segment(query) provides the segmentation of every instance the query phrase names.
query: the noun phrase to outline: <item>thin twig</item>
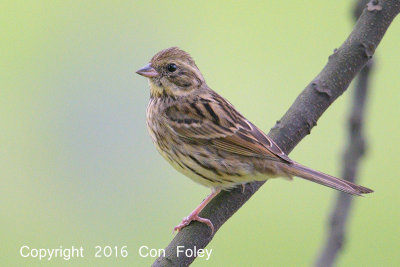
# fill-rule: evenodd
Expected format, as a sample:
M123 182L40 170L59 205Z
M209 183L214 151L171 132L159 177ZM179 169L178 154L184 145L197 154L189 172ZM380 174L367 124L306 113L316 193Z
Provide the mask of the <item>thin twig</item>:
M352 107L349 118L348 124L349 136L348 143L343 154L342 171L342 177L347 180L353 183L357 181L358 170L362 158L365 153L365 140L363 130L365 111L365 105L367 100L368 86L373 64L371 60L361 71L357 76L357 82L355 86L355 90L353 96ZM352 204L352 197L346 194L338 193L336 201L333 207L330 219L329 231L324 245L316 260L315 267L328 267L333 265L343 247L346 237L346 228ZM357 1L354 16L357 19L361 12L367 1L361 1Z
M285 153L289 153L311 130L325 110L345 91L352 80L372 56L375 50L393 19L400 11L400 2L395 0L380 1L374 0L371 10L365 9L347 40L330 56L327 64L311 83L301 93L283 117L270 132L269 136L280 146ZM181 254L177 256L177 247L182 246L186 249L203 248L214 238L210 233L209 227L204 224L194 222L182 229L165 249L165 257L159 257L152 266L186 266L193 262L195 257L187 257ZM220 192L205 208L199 216L208 218L214 223L215 232L265 183L261 182L254 182L246 186L244 193L240 187L228 192Z
M363 131L365 104L367 97L368 83L369 73L372 66L372 62L365 66L358 76L357 85L354 92L353 101L353 106L349 120L349 140L343 156L343 164L342 177L351 182L356 182L359 167L361 159L365 152L365 140L363 135ZM348 220L353 198L350 195L338 192L338 196L333 208L330 218L330 228L324 247L319 256L315 265L317 267L327 267L332 266L343 246L346 239L346 225Z

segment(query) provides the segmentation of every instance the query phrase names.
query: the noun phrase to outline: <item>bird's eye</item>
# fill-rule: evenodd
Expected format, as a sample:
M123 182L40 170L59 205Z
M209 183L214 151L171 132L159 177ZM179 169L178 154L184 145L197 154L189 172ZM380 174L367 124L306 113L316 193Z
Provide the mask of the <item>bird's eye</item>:
M176 71L177 67L176 64L172 63L167 65L167 69L169 72L173 72Z

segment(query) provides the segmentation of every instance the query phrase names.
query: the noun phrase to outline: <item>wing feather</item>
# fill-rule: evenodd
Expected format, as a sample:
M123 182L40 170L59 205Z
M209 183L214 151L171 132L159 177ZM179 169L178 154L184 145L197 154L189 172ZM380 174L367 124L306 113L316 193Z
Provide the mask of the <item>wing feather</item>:
M223 151L243 156L263 158L277 161L292 162L286 155L269 137L241 115L229 102L214 92L211 96L205 97L200 96L189 103L180 103L168 108L165 113L165 124L183 138L201 141L203 144L206 140L208 145L213 146Z

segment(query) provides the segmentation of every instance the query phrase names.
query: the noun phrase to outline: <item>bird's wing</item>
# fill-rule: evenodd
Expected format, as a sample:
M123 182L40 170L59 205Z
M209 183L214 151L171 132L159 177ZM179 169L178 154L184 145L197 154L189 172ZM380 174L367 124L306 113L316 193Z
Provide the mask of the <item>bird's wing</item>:
M201 98L197 98L189 102L180 102L167 108L164 114L165 124L178 134L183 137L191 139L202 139L206 140L210 139L221 138L232 135L237 132L239 128L237 124L235 123L236 119L225 106L220 105L216 102L209 99Z
M292 162L280 148L264 133L245 118L226 100L214 92L210 97L199 97L190 102L180 102L168 108L164 114L165 124L183 138L199 141L206 145L210 145L227 152L239 155L253 157L264 158L277 161Z

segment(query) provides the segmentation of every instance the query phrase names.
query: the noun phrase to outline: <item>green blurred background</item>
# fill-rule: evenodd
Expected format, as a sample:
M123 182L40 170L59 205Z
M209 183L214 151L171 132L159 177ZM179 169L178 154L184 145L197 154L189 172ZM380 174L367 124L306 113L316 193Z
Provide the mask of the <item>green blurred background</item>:
M171 46L179 46L192 54L210 86L230 100L240 111L262 129L268 131L285 112L300 92L323 67L334 48L339 47L353 28L352 1L254 1L250 2L182 1L2 1L0 13L1 48L0 110L1 114L0 153L1 181L0 192L0 266L48 265L75 266L150 265L154 259L139 257L138 247L164 248L173 237L170 230L210 192L178 173L159 156L152 144L145 125L145 111L149 95L147 81L134 73L158 51ZM364 198L355 198L345 249L338 262L339 266L390 266L400 262L399 168L400 128L400 84L399 65L400 19L392 24L377 51L367 115L368 154L362 165L360 183L374 189L375 193ZM268 183L222 227L208 247L214 249L210 260L198 259L192 266L252 265L277 266L308 266L312 264L325 236L327 220L336 191L296 179L293 183L278 179ZM322 171L340 176L341 156L346 139L345 129L352 87L324 114L310 135L299 144L290 156L295 160ZM85 246L85 258L66 261L59 258L49 261L19 257L19 250L22 245L38 248ZM95 245L128 246L129 258L94 258Z

